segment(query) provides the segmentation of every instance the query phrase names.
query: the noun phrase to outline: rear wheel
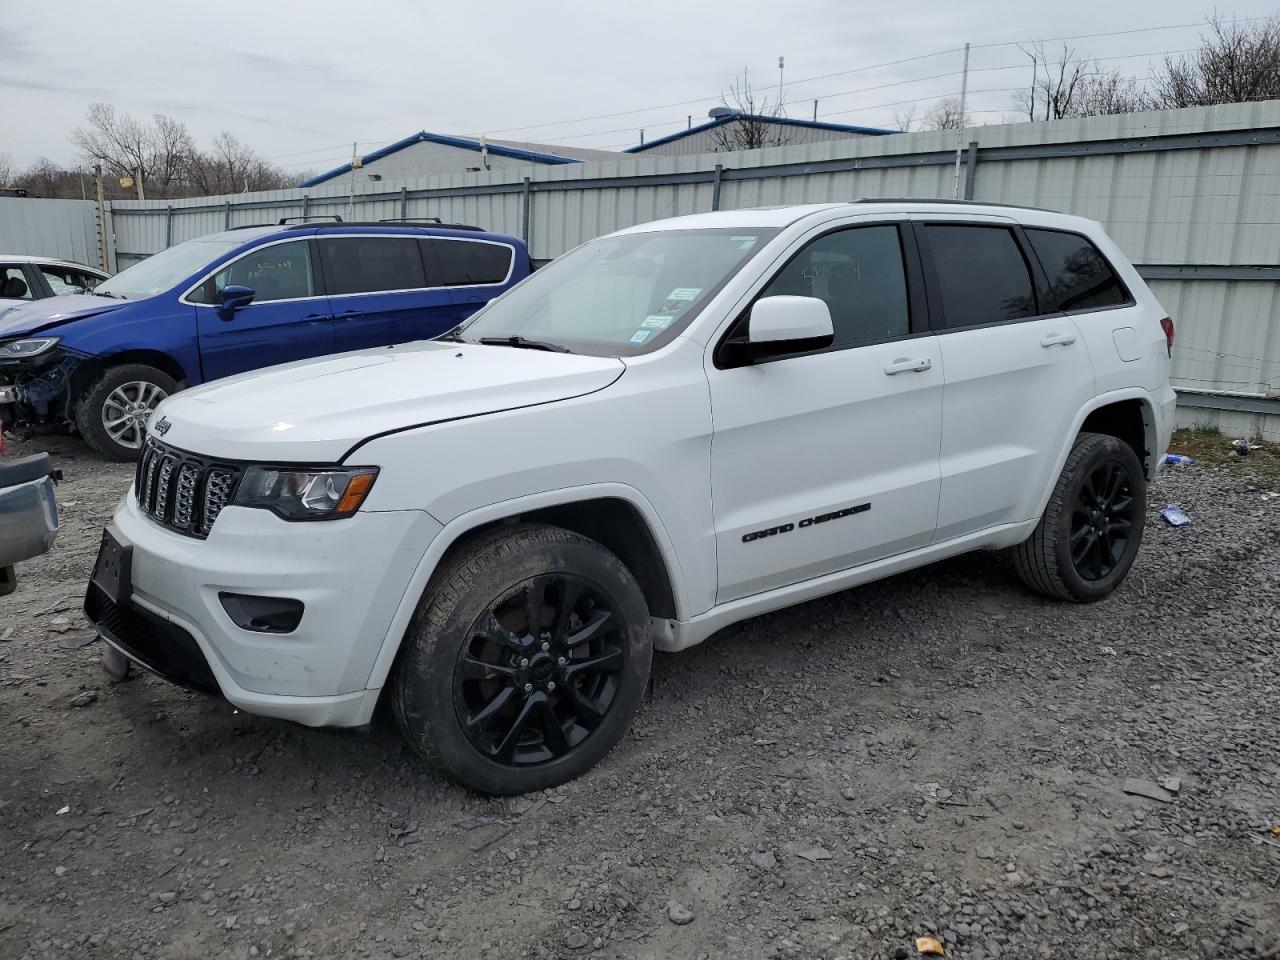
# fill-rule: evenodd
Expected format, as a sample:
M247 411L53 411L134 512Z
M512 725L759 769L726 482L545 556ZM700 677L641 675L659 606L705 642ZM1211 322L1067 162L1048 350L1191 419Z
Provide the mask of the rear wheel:
M1127 575L1141 543L1146 504L1146 481L1139 459L1127 443L1109 435L1082 433L1077 437L1043 515L1031 538L1011 550L1016 571L1028 587L1047 596L1079 602L1096 601L1112 592Z
M124 364L109 368L94 382L81 399L76 415L76 428L88 444L108 459L119 461L129 461L137 458L140 452L148 420L156 406L177 388L176 382L167 374L153 367L141 364Z
M639 703L649 672L652 650L647 605L631 572L602 545L559 527L526 525L499 528L466 545L433 579L410 626L392 684L391 705L404 738L417 753L466 786L490 794L512 794L547 788L577 777L601 760L623 735Z

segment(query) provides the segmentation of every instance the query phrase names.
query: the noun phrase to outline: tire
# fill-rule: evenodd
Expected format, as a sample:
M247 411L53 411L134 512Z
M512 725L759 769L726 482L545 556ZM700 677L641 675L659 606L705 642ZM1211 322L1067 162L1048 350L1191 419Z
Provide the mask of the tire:
M519 794L559 785L586 773L612 749L627 730L645 689L652 659L652 638L647 605L636 579L617 557L595 541L558 527L526 524L494 528L465 545L433 575L406 633L391 683L391 708L403 736L413 751L462 785L486 794ZM537 604L537 639L527 628Z
M1129 445L1110 435L1083 433L1076 438L1044 513L1033 533L1025 542L1011 549L1014 566L1021 580L1033 591L1059 599L1082 603L1096 601L1110 594L1126 576L1140 547L1146 510L1146 482L1140 461Z
M140 452L146 424L151 412L160 401L177 390L177 385L173 378L159 369L144 364L123 364L106 369L83 395L76 411L76 426L80 434L92 448L109 460L124 462L136 459Z

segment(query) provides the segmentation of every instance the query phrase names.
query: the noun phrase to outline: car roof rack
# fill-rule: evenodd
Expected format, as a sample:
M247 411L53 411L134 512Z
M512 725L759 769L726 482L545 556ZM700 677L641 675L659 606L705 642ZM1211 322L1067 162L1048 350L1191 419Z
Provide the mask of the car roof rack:
M1012 209L1035 210L1045 212L1057 212L1050 209L1019 204L945 198L899 197L861 197L850 202L858 204L893 203L931 204L967 206L981 206Z
M321 220L342 223L343 219L340 215L335 214L331 215L305 216L284 217L280 218L277 225L282 226Z
M398 219L369 221L348 221L340 223L342 227L375 227L390 228L395 226L436 228L477 232L486 232L483 227L472 225L440 222L437 218ZM308 224L292 224L289 228L298 228L308 226Z

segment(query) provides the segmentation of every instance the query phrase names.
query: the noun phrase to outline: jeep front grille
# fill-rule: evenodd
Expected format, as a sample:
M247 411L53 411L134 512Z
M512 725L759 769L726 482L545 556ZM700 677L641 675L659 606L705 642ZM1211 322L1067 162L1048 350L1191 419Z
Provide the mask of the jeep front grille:
M142 512L170 530L204 540L223 508L230 502L242 473L240 466L215 461L167 446L149 436L144 445L135 476L134 495Z

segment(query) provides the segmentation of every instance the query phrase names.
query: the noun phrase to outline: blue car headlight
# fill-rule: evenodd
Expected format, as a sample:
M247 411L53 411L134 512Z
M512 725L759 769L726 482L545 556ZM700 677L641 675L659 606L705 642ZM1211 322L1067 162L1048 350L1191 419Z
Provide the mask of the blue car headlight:
M0 358L27 358L42 355L52 350L61 340L57 337L40 337L10 341L0 345Z

